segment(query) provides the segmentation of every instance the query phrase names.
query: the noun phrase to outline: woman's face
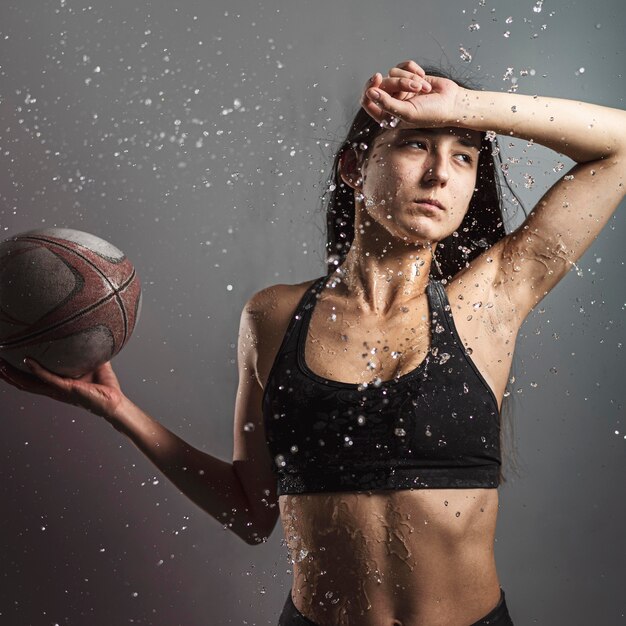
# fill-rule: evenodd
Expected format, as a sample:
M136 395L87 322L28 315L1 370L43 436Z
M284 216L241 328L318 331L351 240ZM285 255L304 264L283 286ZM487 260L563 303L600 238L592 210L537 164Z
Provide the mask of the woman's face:
M391 129L383 131L376 139L361 169L363 202L369 215L392 235L408 242L422 243L439 241L448 236L459 227L467 211L476 183L481 136L479 131L447 127L428 129ZM437 201L441 208L420 204L423 200Z

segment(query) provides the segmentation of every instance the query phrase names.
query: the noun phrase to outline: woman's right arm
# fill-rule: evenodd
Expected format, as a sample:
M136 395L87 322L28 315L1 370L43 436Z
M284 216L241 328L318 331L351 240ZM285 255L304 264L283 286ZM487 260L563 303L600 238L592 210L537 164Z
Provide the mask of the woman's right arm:
M163 426L133 403L122 393L110 363L106 363L94 372L78 380L56 376L35 363L30 367L37 378L28 375L2 361L0 369L0 377L22 390L34 392L83 407L103 417L115 428L127 436L153 463L160 471L197 505L252 546L260 543L270 534L278 515L276 506L269 507L267 489L271 477L268 452L263 449L259 434L248 438L251 442L246 461L241 468L203 452L193 447ZM244 426L251 423L260 431L262 391L254 372L256 342L249 339L255 335L254 320L249 313L254 297L246 305L242 314L239 338L239 366L240 376L235 409L235 432L246 433Z

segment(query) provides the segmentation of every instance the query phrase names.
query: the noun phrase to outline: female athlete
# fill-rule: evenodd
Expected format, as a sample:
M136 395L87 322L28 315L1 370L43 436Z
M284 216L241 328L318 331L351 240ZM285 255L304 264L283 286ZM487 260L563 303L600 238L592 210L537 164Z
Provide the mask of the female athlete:
M233 463L229 463L194 449L136 406L123 393L109 362L79 380L59 378L31 361L32 377L2 363L1 378L19 388L83 406L129 437L185 494L206 511L251 545L265 541L280 518L294 566L293 584L280 617L279 626L459 626L512 624L496 569L494 546L501 464L500 413L518 331L529 312L557 284L591 244L623 198L626 175L626 112L572 100L473 90L408 60L391 69L386 77L377 72L362 91L361 109L336 157L328 216L329 274L301 284L271 286L250 297L241 316L238 358L240 379L235 403ZM548 190L519 227L505 234L494 163L495 133L539 143L573 159L577 164Z

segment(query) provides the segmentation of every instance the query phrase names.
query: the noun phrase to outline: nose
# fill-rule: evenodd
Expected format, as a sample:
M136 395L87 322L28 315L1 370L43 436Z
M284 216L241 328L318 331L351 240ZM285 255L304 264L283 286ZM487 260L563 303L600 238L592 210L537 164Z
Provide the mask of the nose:
M424 175L424 181L430 185L440 184L445 185L449 178L449 170L446 158L442 153L438 152L431 155L431 157L426 164L427 169Z

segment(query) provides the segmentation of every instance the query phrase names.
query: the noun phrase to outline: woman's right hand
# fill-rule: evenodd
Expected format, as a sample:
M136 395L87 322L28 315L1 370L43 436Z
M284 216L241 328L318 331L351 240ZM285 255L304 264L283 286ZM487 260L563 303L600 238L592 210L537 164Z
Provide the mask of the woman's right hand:
M62 377L51 372L32 360L25 362L34 374L28 374L14 367L0 358L0 378L19 389L28 392L47 396L59 401L82 407L95 414L108 419L112 417L124 398L117 377L114 373L110 361L77 379Z
M453 80L427 75L422 67L413 61L405 61L390 69L386 78L379 73L375 74L365 86L361 98L361 105L372 118L384 126L407 128L424 128L450 125L455 117L454 112L459 94L462 90Z

